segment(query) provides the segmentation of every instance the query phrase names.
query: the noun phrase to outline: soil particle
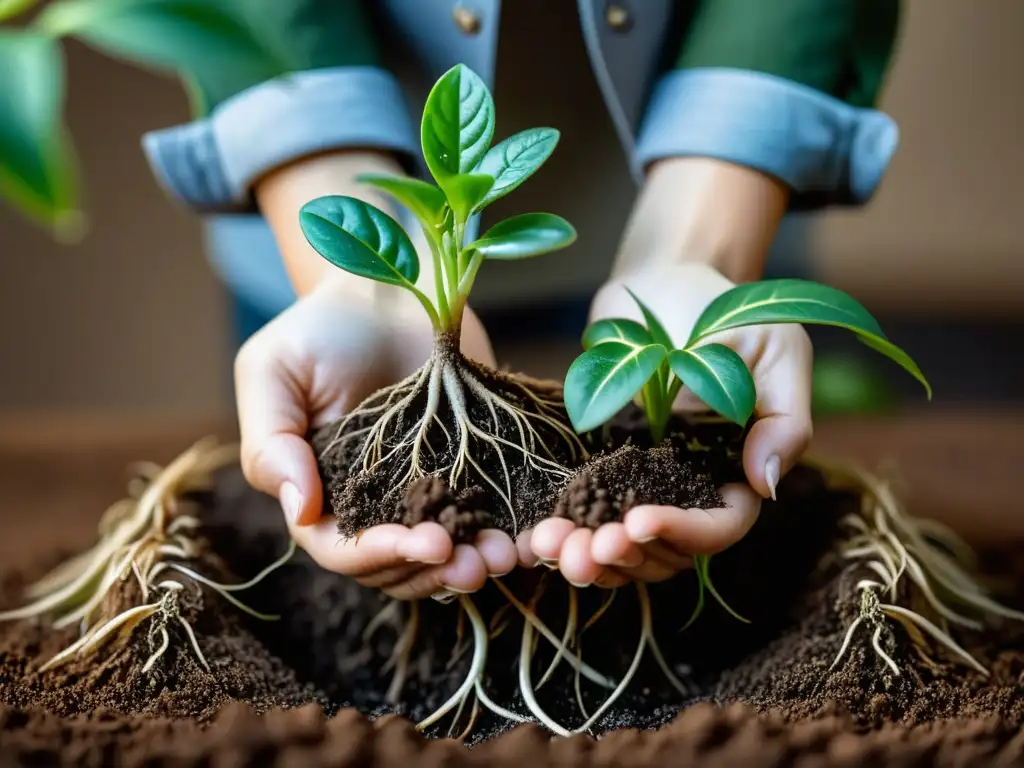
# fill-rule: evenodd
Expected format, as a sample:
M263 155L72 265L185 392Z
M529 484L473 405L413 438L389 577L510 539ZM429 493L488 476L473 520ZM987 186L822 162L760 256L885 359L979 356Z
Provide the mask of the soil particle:
M693 464L680 462L678 448L669 442L653 448L644 448L628 445L588 462L572 479L555 504L553 516L571 519L576 525L595 528L606 522L618 521L634 506L648 504L669 505L687 508L711 509L721 506L722 500L709 475L695 472Z
M410 484L400 505L399 518L403 524L410 527L425 521L436 521L448 532L455 544L472 543L478 531L492 527L493 515L481 508L486 502L486 495L480 487L467 488L456 496L441 477L431 475L417 480Z

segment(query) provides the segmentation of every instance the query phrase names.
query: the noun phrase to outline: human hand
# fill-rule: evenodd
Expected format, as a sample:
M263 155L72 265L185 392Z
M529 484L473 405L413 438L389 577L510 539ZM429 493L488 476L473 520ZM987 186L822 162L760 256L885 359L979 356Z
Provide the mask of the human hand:
M540 559L556 565L568 581L577 585L618 586L630 580L663 581L691 564L691 555L710 555L727 548L744 536L757 519L762 498L774 497L778 482L805 450L811 436L810 400L812 348L805 330L799 325L773 325L743 328L713 336L711 340L729 346L741 356L752 372L758 395L755 421L744 443L743 465L748 484L730 484L721 489L724 506L713 510L685 509L663 506L638 506L628 511L622 522L604 524L597 531L577 527L567 519L548 519L519 538L520 561L530 566ZM644 321L626 286L656 314L676 344L684 343L699 315L713 299L734 285L709 264L657 264L613 279L598 293L592 305L591 320L621 317ZM703 404L684 389L674 406L677 411L707 410Z
M251 338L240 351L234 366L242 443L242 468L252 486L281 500L291 536L321 567L353 577L362 584L401 599L421 599L439 591L472 592L482 587L489 575L504 575L516 565L516 549L509 535L497 530L481 531L473 545L454 545L448 533L437 523L425 522L410 528L398 524L371 527L356 538L340 540L333 514L322 514L322 485L314 453L306 438L310 430L337 420L373 392L414 372L431 352L432 328L422 309L404 293L384 292L390 305L382 312L382 295L353 294L348 281L324 281ZM480 363L494 365L493 353L483 327L469 309L464 317L463 353Z

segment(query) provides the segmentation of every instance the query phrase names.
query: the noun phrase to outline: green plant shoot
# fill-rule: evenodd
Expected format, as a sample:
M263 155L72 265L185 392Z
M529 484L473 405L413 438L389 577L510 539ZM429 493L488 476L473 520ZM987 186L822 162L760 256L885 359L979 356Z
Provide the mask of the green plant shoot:
M394 218L369 204L352 197L326 196L307 203L300 213L300 224L307 239L325 259L347 272L404 288L415 296L429 316L437 332L457 335L470 291L483 261L523 259L562 249L577 239L574 228L561 217L547 213L528 213L504 220L470 243L465 236L468 221L491 203L515 189L541 167L557 145L559 132L549 128L527 129L491 147L495 129L495 112L492 97L482 80L466 66L456 65L437 82L427 98L422 118L421 139L423 156L435 184L404 177L364 175L360 180L391 195L419 221L429 247L434 279L431 298L419 285L420 260L408 235Z
M715 299L699 317L685 344L678 348L652 312L634 297L645 319L646 325L630 319L603 319L586 328L583 339L584 353L574 361L566 376L565 401L573 425L580 433L596 429L639 395L655 442L663 440L671 414L671 405L684 385L720 416L745 427L754 411L757 397L752 377L744 361L727 346L709 340L718 333L748 326L788 323L829 325L848 329L873 349L893 360L923 384L930 400L931 387L915 362L901 349L890 342L872 315L852 297L834 288L805 280L781 279L738 285Z
M628 319L605 319L588 326L583 337L584 350L567 372L564 395L567 411L575 429L582 433L599 427L637 397L645 411L654 443L664 440L672 413L671 406L684 385L721 417L745 427L756 409L757 395L752 375L739 355L723 344L708 341L714 334L746 326L786 323L804 323L837 326L848 329L875 350L889 357L922 383L930 399L931 387L912 358L888 340L875 319L851 296L830 287L804 280L786 279L739 285L716 298L699 317L685 345L678 349L654 313L631 293L646 323ZM706 590L733 616L745 622L722 598L712 584L709 572L711 556L701 555L693 559L698 582L698 601L684 629L692 624L703 610Z

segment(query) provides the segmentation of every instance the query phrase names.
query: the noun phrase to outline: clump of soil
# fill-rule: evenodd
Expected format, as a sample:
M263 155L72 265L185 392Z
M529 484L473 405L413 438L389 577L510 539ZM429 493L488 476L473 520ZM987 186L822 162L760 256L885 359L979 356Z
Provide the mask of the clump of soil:
M477 531L493 527L493 515L482 508L486 503L486 495L482 488L476 486L455 494L443 479L434 474L412 481L399 507L400 519L403 524L410 527L425 521L434 521L443 526L456 544L473 542Z
M646 504L661 504L689 508L712 509L722 505L722 499L709 475L695 471L693 464L680 462L678 447L670 442L645 450L630 444L586 463L571 480L556 501L552 516L570 519L579 526L596 528L605 523L619 520L633 507Z

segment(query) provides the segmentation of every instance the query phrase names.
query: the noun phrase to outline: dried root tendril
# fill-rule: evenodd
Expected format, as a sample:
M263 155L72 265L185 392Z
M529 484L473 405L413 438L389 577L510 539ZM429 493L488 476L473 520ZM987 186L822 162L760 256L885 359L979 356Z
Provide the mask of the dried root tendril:
M48 617L54 630L78 624L83 628L79 638L40 667L42 672L91 656L112 641L128 637L147 620L152 620L149 636L152 652L142 667L149 674L171 646L171 626L180 627L201 666L210 669L191 625L180 614L180 597L186 584L205 585L240 609L260 619L275 619L251 609L231 594L252 587L286 562L296 550L293 542L284 556L244 584L223 584L200 574L185 564L198 556L199 548L192 536L201 524L197 519L178 511L181 495L210 488L214 471L237 461L238 448L207 439L200 441L164 468L148 462L135 465L136 475L129 485L130 497L113 504L102 517L98 526L99 540L90 550L68 559L25 591L32 602L22 608L0 613L0 622ZM117 586L132 578L136 581L141 602L109 618L100 611Z
M928 666L939 668L930 655L929 638L956 660L987 676L989 671L955 640L946 625L956 625L969 630L982 630L986 622L994 617L1024 621L1024 614L1001 605L991 598L971 573L976 561L969 547L946 527L932 521L915 519L906 512L888 483L868 472L855 468L841 467L818 460L808 460L810 464L838 482L853 482L862 495L862 509L840 521L849 534L841 550L841 556L855 566L870 572L871 578L862 578L854 588L860 595L860 612L850 625L830 669L835 669L846 655L859 628L866 625L871 628L871 647L880 660L897 676L902 673L898 665L882 646L881 639L892 631L889 621L899 626L906 632L919 656ZM899 602L923 602L937 618L939 624Z

